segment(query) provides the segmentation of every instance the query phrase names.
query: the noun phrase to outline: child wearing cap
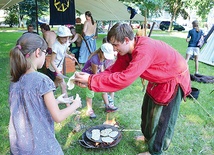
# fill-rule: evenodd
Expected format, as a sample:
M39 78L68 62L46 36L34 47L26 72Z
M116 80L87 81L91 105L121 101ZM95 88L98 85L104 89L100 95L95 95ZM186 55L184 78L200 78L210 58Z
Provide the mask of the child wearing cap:
M115 105L114 107L114 94L116 93L112 92L104 92L103 91L102 96L105 106L105 111L108 112L113 112L117 110L118 109ZM106 59L104 62L104 70L108 68L109 67L114 64L115 60L116 59L110 60ZM108 36L104 37L102 42L103 44L109 42L107 41L107 37ZM114 51L114 54L116 58L117 52Z
M108 43L105 43L101 45L101 48L100 48L94 52L89 56L88 60L85 64L82 70L84 72L91 74L96 74L101 72L104 71L104 66L103 68L104 62L104 60L108 59L109 60L113 60L114 58L114 54L113 47L112 45ZM86 88L86 98L87 110L86 114L91 118L96 118L96 116L92 108L92 100L94 96L94 92Z
M67 55L67 50L69 46L69 37L72 36L72 35L69 29L65 26L60 26L58 29L57 34L57 38L52 47L52 51L50 63L49 67L47 70L47 74L54 82L56 87L60 86L61 88L62 93L65 93L66 95L65 95L67 98L67 88L65 81L62 75L63 64L65 57L67 57L75 61L75 58L68 54Z

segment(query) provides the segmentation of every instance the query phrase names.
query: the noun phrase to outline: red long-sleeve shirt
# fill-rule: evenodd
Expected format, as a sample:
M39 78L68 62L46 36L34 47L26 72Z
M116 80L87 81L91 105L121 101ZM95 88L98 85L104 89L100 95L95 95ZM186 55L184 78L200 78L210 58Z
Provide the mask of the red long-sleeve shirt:
M190 76L187 63L183 57L174 49L170 46L163 42L146 37L137 37L135 40L135 47L131 54L127 54L123 56L118 54L117 59L113 66L109 67L108 69L101 73L96 75L91 75L89 79L89 88L96 92L114 92L122 89L128 86L132 83L139 77L148 80L147 92L154 100L158 104L163 105L167 105L170 101L174 94L176 86L180 85L184 93L184 99L191 91L190 82Z

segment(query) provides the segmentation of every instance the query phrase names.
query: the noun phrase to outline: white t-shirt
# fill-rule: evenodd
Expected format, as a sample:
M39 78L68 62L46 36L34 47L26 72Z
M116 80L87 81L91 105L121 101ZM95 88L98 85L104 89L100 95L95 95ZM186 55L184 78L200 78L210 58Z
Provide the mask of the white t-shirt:
M56 55L54 62L54 63L60 72L61 70L62 72L63 64L64 60L67 49L69 45L69 42L65 43L67 44L62 44L57 40L56 40L52 47L52 51L57 54ZM50 63L49 68L52 72L56 72L55 71L51 64Z

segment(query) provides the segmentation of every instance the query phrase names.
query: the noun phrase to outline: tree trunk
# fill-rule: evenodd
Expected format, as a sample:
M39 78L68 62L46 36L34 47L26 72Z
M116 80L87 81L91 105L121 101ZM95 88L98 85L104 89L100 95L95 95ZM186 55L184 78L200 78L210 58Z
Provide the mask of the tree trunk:
M168 32L171 32L172 30L173 23L174 15L172 15L170 22L169 29L168 27Z
M144 13L144 32L145 36L147 36L146 32L147 26L147 8Z

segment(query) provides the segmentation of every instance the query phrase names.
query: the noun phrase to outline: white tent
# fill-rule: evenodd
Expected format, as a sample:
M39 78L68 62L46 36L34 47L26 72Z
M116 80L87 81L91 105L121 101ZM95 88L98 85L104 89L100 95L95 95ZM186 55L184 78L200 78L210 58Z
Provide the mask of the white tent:
M212 32L212 33L209 38L208 37L207 43L203 48L199 56L199 61L210 65L214 66L214 32Z
M130 15L127 10L127 8L123 3L118 1L119 0L75 0L75 9L81 12L81 13L85 13L85 11L90 11L95 19L96 20L115 20L119 21L130 20ZM138 14L136 14L132 20L144 21L144 17L142 15Z
M0 9L4 9L13 5L22 1L23 0L0 0Z
M74 0L75 2L75 9L82 13L85 13L85 11L91 11L93 16L95 20L118 20L116 21L130 20L130 15L127 10L127 8L123 3L118 1L119 0ZM23 1L21 0L0 0L0 9L4 9L17 3ZM144 21L144 17L142 15L136 14L134 18L132 20Z

